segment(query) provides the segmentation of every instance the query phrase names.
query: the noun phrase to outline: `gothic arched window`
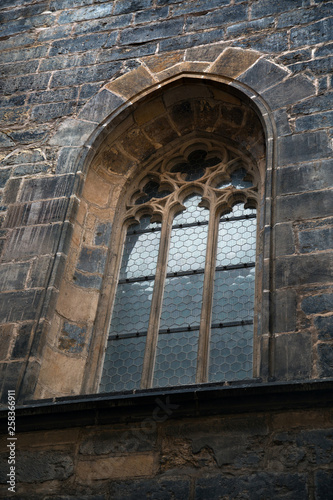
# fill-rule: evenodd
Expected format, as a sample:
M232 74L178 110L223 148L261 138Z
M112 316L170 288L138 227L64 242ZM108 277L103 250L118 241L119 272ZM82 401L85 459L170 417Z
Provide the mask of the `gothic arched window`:
M124 241L118 261L118 283L114 286L113 304L100 391L105 392L142 388L159 387L251 378L253 369L253 350L256 243L256 209L258 197L258 182L255 168L248 157L223 146L218 147L207 140L183 147L155 165L130 187L120 218L120 240Z

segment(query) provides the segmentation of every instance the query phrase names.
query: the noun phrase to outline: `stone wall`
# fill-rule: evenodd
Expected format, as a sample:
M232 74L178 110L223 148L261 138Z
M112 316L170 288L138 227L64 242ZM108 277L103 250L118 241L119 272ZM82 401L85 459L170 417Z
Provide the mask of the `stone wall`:
M3 0L1 4L0 111L2 126L0 137L0 204L2 228L0 234L1 262L0 267L1 321L0 366L4 401L8 389L16 389L21 398L33 396L43 356L50 315L55 306L74 227L82 184L87 172L88 138L114 108L137 94L155 83L162 82L176 72L200 74L216 60L224 62L214 68L230 82L236 80L251 91L260 106L260 95L269 103L276 140L277 169L273 188L274 218L271 237L280 244L270 258L274 263L270 295L266 298L273 306L269 322L270 333L275 334L271 373L278 379L332 377L332 204L332 150L331 146L332 106L332 18L333 2L316 0L252 1L226 0L201 0L181 2L169 0L119 0L115 1L69 0L29 1ZM243 74L250 66L235 69L236 56L218 59L225 49L253 50L261 62L255 71ZM64 341L81 334L69 325ZM106 89L113 93L103 110ZM299 348L303 349L302 366L298 366ZM268 70L264 59L278 69ZM92 234L101 230L94 226L87 229Z
M322 393L321 399L315 396L323 387L308 387L285 386L285 393L272 384L265 394L253 386L226 387L217 393L209 392L210 410L207 406L207 394L198 392L193 394L150 394L150 403L144 396L143 403L130 397L111 401L93 400L47 402L42 406L17 410L18 423L21 431L17 436L16 496L22 499L51 499L132 500L153 498L157 500L216 500L253 499L332 500L332 455L333 441L332 418L332 382ZM0 458L0 495L7 499L6 475L8 470L7 453L1 453ZM6 449L6 435L0 441L2 450ZM317 405L311 409L311 401Z

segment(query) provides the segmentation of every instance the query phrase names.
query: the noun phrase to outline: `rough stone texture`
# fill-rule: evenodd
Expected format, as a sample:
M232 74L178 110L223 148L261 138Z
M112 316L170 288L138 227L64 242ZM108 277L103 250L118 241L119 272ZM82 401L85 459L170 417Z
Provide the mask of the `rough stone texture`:
M270 347L274 367L262 366L263 380L269 375L281 380L332 376L332 169L332 1L317 0L245 1L213 0L53 0L49 1L3 0L0 7L1 30L0 75L0 117L3 125L0 134L0 314L1 328L0 369L4 402L8 388L19 388L31 398L80 393L92 329L95 321L113 219L121 190L134 166L158 154L158 150L183 135L203 129L207 134L216 133L239 144L257 159L263 154L259 132L263 126L266 132L269 173L266 186L265 227L264 263L259 257L259 276L265 285L263 324L273 337ZM129 443L112 449L114 428L108 438L85 438L80 459L82 489L76 490L70 481L77 463L66 448L40 450L37 457L26 447L20 479L27 486L32 477L40 490L19 491L22 499L48 495L58 498L136 498L150 496L157 499L258 497L258 491L266 498L327 498L333 488L325 450L330 450L329 439L318 434L278 436L272 439L251 429L242 442L234 430L219 436L210 431L189 435L189 441L164 442L162 462L151 458L157 443L145 440L127 469L117 465L115 476L125 478L108 483L112 453L129 453ZM163 90L164 81L176 79L181 70L183 79L190 75L197 84L197 95L189 84L180 96L172 86ZM235 88L242 90L263 113L262 126L249 110L241 109ZM154 101L145 107L136 100L148 96L150 87L160 87ZM111 148L102 144L119 125ZM100 458L104 473L91 462L95 452ZM117 112L127 106L128 113L122 122ZM204 82L211 74L216 81L210 89ZM226 464L232 468L232 476L219 469ZM57 489L62 480L66 483L65 493ZM311 438L321 451L314 455ZM268 116L273 119L272 134L266 120ZM217 79L222 78L226 86L220 89ZM93 154L97 154L93 168L89 168ZM115 121L104 127L113 112ZM88 474L96 479L85 485ZM264 449L269 455L263 467ZM40 364L40 382L35 391ZM156 463L161 469L155 478Z

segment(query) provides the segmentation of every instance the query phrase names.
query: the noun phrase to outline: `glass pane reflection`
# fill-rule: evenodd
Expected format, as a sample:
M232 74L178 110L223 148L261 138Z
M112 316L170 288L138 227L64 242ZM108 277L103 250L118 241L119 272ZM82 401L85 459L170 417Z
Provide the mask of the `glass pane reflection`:
M106 392L128 390L138 389L140 385L146 337L134 337L108 341L107 349L100 388L100 392Z
M160 226L155 223L150 223L149 218L143 218L140 223L129 227L125 241L122 263L120 273L120 279L134 278L144 276L153 275L155 274L160 238ZM153 228L157 230L154 232L147 232ZM140 231L148 231L143 233Z
M161 318L160 329L186 327L199 324L201 311L203 282L204 277L201 273L200 275L195 275L174 277L166 279Z
M253 325L243 325L238 327L220 328L212 329L211 335L209 369L209 382L215 382L237 380L252 378L253 337Z
M199 331L187 331L168 334L159 334L158 340L156 360L154 374L154 387L160 387L189 384L195 383L197 351Z
M119 284L117 290L110 328L110 335L118 335L140 331L147 331L154 283L153 279L152 281L145 281Z

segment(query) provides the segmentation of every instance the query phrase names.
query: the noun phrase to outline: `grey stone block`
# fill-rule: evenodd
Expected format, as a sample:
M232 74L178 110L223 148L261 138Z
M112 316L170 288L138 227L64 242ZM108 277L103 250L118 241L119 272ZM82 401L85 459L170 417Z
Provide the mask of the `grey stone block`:
M277 193L278 195L323 189L327 189L331 187L333 183L333 160L325 160L327 161L318 162L297 166L278 169L277 174Z
M120 38L120 45L127 45L143 43L157 40L174 36L179 35L182 33L184 23L183 19L176 19L174 20L163 21L159 23L150 24L149 26L145 26L136 28L131 28L125 29L121 31Z
M30 266L30 262L23 263L15 263L0 265L0 291L20 290L24 288Z
M130 13L133 12L140 10L148 9L148 8L152 7L152 0L121 0L116 3L116 4L114 12L115 15L120 14Z
M200 16L188 16L186 23L186 32L205 29L215 27L219 27L224 26L228 24L244 21L247 19L248 7L247 5L240 5L236 6L229 6L218 9L211 12L205 13Z
M80 93L80 100L82 100L85 104L86 100L87 100L97 93L100 89L102 84L100 83L92 83L94 84L90 84L82 85ZM106 51L102 52L105 53L105 52Z
M245 83L258 92L261 92L266 89L276 84L288 76L288 72L283 68L266 60L267 59L262 59L258 61L248 70L239 77L238 80Z
M12 139L5 134L6 133L0 132L0 133L0 148L5 148L14 146L16 144L11 140Z
M21 165L13 169L13 175L16 176L22 176L36 174L40 173L44 173L50 170L51 166L48 164L42 163L38 163L40 164L35 164Z
M23 483L33 483L54 480L65 480L73 474L74 466L72 457L68 454L56 451L34 452L27 452L20 452L20 460L17 466L16 475L17 473L17 480Z
M309 296L303 300L301 306L303 311L308 314L313 314L324 313L333 311L333 294L328 293L328 294L325 293L317 295Z
M315 75L326 75L324 74L330 75L333 69L333 56L327 57L310 61L302 62L293 64L289 66L289 69L295 73L303 71L311 71Z
M56 174L75 173L76 165L77 160L80 154L80 148L66 147L61 149L59 155L56 168Z
M65 26L58 26L50 27L47 29L40 32L38 36L38 41L42 42L46 41L55 40L59 39L64 38L71 34L72 29L72 25L67 25Z
M98 275L94 274L90 274L82 273L78 271L75 271L75 273L73 277L73 281L75 285L83 288L88 288L95 289L99 290L101 286L102 282L102 277Z
M281 13L278 19L277 27L279 28L294 27L300 24L307 24L312 22L321 20L332 13L332 8L331 4L320 3L320 8L316 5L306 8L299 8L290 12ZM294 7L300 7L298 5Z
M258 498L258 491L263 498L277 499L282 497L287 500L303 499L307 497L307 491L306 476L301 474L262 472L234 477L221 474L221 475L199 478L196 483L195 492L195 500L219 500L222 498L248 498L252 500Z
M292 29L290 33L291 47L299 47L305 45L317 44L319 39L321 43L328 42L333 40L333 19L331 16L330 18L322 20L304 27L296 27Z
M49 54L51 57L56 55L73 53L74 52L82 52L90 50L97 49L101 48L105 43L108 37L108 34L89 34L91 35L82 36L75 38L71 39L54 41L51 49Z
M331 191L317 191L312 193L308 193L286 196L278 197L277 202L277 222L302 220L310 218L331 216L333 201Z
M86 22L82 22L76 25L74 29L75 35L85 34L104 31L110 31L121 28L126 28L131 24L132 14L126 14L122 15L108 17L104 17L103 20L91 20Z
M97 51L92 51L85 53L81 54L69 55L57 56L41 60L39 71L53 71L76 67L81 66L87 66L92 65L96 62L96 58L98 53ZM72 88L74 89L63 89L58 91L63 93L67 91L68 92L74 92L78 89Z
M57 131L54 136L50 138L49 144L53 146L75 146L77 147L83 145L92 133L96 128L96 124L88 122L72 119L67 119L60 125Z
M315 500L333 500L333 472L330 470L317 470L315 473Z
M320 377L333 377L333 354L332 343L321 343L317 345L318 357L317 365Z
M286 333L275 337L275 348L274 352L275 366L274 375L277 379L290 380L310 378L312 367L312 349L311 332L303 332L301 333Z
M32 108L31 115L31 120L40 123L44 123L59 118L69 115L74 114L77 105L76 101L68 101L70 102L56 103L48 104L36 106Z
M296 119L295 127L296 132L310 130L314 129L329 128L333 128L333 111L326 112L320 113L314 115L307 116Z
M262 93L262 97L267 101L272 109L282 108L288 104L293 104L300 100L315 94L315 86L310 80L302 76L296 76L276 85L270 89Z
M0 299L0 321L3 323L34 320L36 315L40 300L43 292L39 290L27 290L25 291L18 291L1 294Z
M296 116L300 114L310 114L318 112L327 110L328 111L333 108L333 92L328 92L327 94L315 96L293 106L292 109L292 114Z
M25 76L14 78L6 78L0 80L0 90L6 95L11 95L16 92L21 92L35 90L46 89L48 85L51 75L50 73L44 73L40 74L33 74Z
M71 23L79 21L83 21L91 19L96 19L104 17L111 15L113 8L113 2L108 3L101 5L96 5L84 7L80 9L72 10L66 10L61 13L58 19L58 24L64 24Z
M88 272L93 273L98 273L103 274L106 258L106 250L99 248L91 248L85 247L81 250L77 266L77 269Z
M21 47L34 44L35 40L35 34L29 33L23 33L18 35L9 37L6 39L2 40L1 44L2 50L10 49L18 47ZM9 6L12 7L12 5Z
M8 11L3 11L0 15L0 23L4 23L11 20L21 18L21 17L26 18L36 15L43 12L43 11L47 10L47 2L41 2L40 4L34 5L30 5L26 7L16 9L12 9Z
M288 50L288 44L287 39L284 33L275 33L271 34L267 33L265 34L242 38L233 41L233 45L238 47L242 47L246 49L256 50L258 51L275 54L284 51Z
M131 481L111 482L109 492L112 500L133 500L153 498L156 500L167 500L171 499L184 500L188 500L190 497L190 483L188 479L173 477L174 478L161 478L146 479L139 481Z
M171 38L160 42L160 52L182 49L215 42L218 42L224 39L224 28L219 28L219 29L190 34Z
M70 196L72 193L72 189L74 181L74 176L69 174L55 177L50 177L31 179L25 179L20 195L19 202L25 202L38 200L52 198L59 198L65 196Z
M312 58L312 54L311 50L306 48L307 49L300 49L282 54L279 58L280 61L287 66L291 64L303 61L307 61Z
M46 286L48 282L50 272L53 261L53 257L47 256L42 256L44 257L39 257L33 260L32 267L31 265L31 270L27 284L27 287L32 288L42 288ZM50 284L47 285L51 286Z
M316 132L309 132L290 136L280 137L278 140L278 164L279 166L302 162L324 158L329 158L332 152L329 143L327 134L323 131Z
M156 432L145 433L139 425L138 429L134 428L123 434L118 431L103 430L91 435L80 444L79 453L85 455L98 455L118 453L130 453L151 451L155 447L157 436Z
M115 94L104 89L95 96L85 105L81 111L78 116L79 119L84 119L98 123L100 123L123 103L126 101Z
M21 144L27 144L41 141L45 140L48 136L49 132L47 128L37 128L35 129L31 129L19 131L12 131L10 132L10 136L13 140L14 141Z
M7 182L10 177L12 170L11 168L7 168L5 169L1 169L0 172L0 188L4 188Z
M8 77L13 75L15 76L20 75L24 75L30 73L35 73L39 65L39 60L34 60L32 61L23 62L19 62L12 64L0 64L0 78Z
M295 330L296 326L296 293L294 289L290 289L276 291L273 296L274 304L273 327L273 333L291 332Z
M239 23L228 27L226 30L227 38L232 38L246 35L250 33L263 30L268 28L274 26L275 21L274 17L267 17L265 18L259 19L251 21Z
M164 7L157 8L136 12L134 20L134 24L138 24L142 23L155 21L158 20L162 20L168 17L169 12L169 8L166 6ZM128 22L127 26L130 24Z
M253 4L251 13L253 18L260 18L265 16L270 15L281 13L290 10L294 10L295 8L304 7L311 4L310 0L281 0L278 2L272 3L271 0L256 0Z
M291 130L289 122L288 116L285 110L281 109L274 111L273 115L275 122L278 137L279 137L291 134Z
M10 179L7 184L6 187L4 195L3 202L6 204L15 203L17 196L21 183L21 179Z
M314 57L317 58L322 57L329 56L332 54L333 48L333 43L329 44L329 43L320 46L314 50ZM330 10L332 7L331 5L327 5L327 6Z
M286 255L290 255L295 253L295 241L294 236L293 227L291 223L285 224L279 224L275 226L274 231L275 251L275 255L278 256Z
M200 12L204 12L218 8L220 8L230 4L230 0L199 0L190 3L188 2L181 2L173 7L172 11L173 15L181 15L195 13Z
M61 224L52 224L54 225L42 226L30 226L13 230L8 238L8 242L5 248L3 257L4 261L9 261L13 259L25 259L39 255L55 253L59 240L61 229Z
M319 229L307 231L303 231L299 233L300 251L302 253L309 253L324 250L328 250L333 248L333 228L325 228L323 229Z
M104 50L99 54L98 61L102 63L109 61L121 60L125 60L148 55L152 55L156 53L157 43L148 43L141 46L124 47L120 48L114 48L111 50ZM108 44L105 45L108 47Z
M88 68L85 67L75 68L71 70L66 70L59 72L55 72L50 83L51 88L62 86L70 86L84 84L82 83L108 81L111 77L115 78L120 75L121 64L119 61L112 64L98 64Z
M95 245L99 245L108 246L110 238L112 226L111 223L102 223L97 226L94 239L94 243Z
M0 29L0 37L8 36L31 30L32 28L36 28L42 26L51 26L55 21L55 15L48 13L50 14L43 14L34 16L27 18L23 18L11 21L4 23Z
M333 338L333 315L329 316L318 316L314 318L314 324L317 329L318 333L318 339L321 340L332 340ZM333 309L332 307L332 311L333 313Z
M33 47L28 49L14 50L0 54L0 63L2 64L9 63L13 63L19 61L27 61L30 59L38 59L46 55L48 49L47 46L39 45L37 47Z
M320 254L314 254L280 258L276 262L276 287L281 288L291 286L295 286L313 283L328 283L331 281L333 269L333 264L332 253L324 253Z
M23 122L27 117L28 112L28 108L25 106L21 106L23 107L12 108L8 108L0 109L0 122L1 120L3 126L6 125L7 127L11 125L18 125L23 123Z
M58 102L62 103L63 101L72 100L76 100L78 96L79 90L76 86L72 88L70 88L55 90L51 90L40 92L35 92L30 94L28 98L28 104L42 104L47 103Z
M14 345L12 353L12 359L17 359L24 358L28 355L29 342L31 335L32 328L32 324L30 322L29 324L21 325L19 329L17 338Z

